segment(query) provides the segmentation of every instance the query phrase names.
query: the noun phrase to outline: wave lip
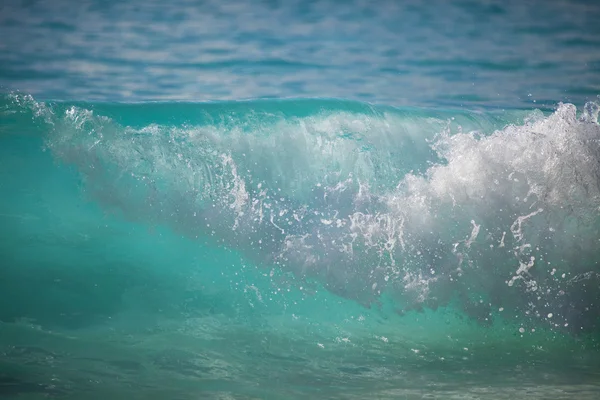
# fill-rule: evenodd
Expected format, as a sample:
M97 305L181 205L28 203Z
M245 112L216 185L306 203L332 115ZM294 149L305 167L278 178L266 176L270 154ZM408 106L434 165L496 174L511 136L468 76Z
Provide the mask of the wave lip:
M502 308L504 317L577 333L597 331L600 312L599 268L600 242L600 133L597 104L587 103L578 116L575 106L561 103L553 113L531 112L486 113L444 110L399 109L337 100L256 101L201 104L89 104L41 103L26 97L14 96L3 104L5 115L33 114L44 129L47 146L61 162L75 165L86 182L86 190L93 199L135 220L166 225L193 238L211 238L239 250L258 263L290 272L305 282L315 282L336 294L372 306L384 296L393 298L399 313L454 304L481 324L491 324Z

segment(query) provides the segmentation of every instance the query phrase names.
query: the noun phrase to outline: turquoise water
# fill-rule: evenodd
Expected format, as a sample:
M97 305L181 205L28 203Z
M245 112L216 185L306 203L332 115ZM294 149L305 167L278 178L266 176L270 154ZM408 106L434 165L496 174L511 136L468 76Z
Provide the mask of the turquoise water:
M0 115L0 399L120 399L436 399L597 398L600 394L600 126L598 122L598 7L584 2L478 3L465 2L361 4L249 2L161 4L126 2L120 4L10 1L1 4Z

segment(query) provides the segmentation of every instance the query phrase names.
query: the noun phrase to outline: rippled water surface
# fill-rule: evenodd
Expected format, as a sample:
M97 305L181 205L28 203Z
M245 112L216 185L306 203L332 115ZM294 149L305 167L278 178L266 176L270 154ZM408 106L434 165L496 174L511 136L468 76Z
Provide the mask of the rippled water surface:
M426 4L419 1L190 1L180 0L167 4L157 1L29 1L7 0L0 5L0 84L45 98L139 101L153 99L215 100L263 97L337 97L400 105L444 105L530 107L534 101L550 106L564 100L580 104L598 95L600 88L600 30L598 20L600 5L590 1L431 1Z

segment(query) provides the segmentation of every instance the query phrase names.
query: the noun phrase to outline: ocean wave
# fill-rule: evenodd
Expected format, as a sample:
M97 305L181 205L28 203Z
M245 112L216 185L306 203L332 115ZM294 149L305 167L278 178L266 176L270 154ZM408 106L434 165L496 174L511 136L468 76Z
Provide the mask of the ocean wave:
M90 198L136 222L164 225L189 237L232 247L267 269L274 268L293 274L297 285L316 285L369 307L377 305L383 296L392 297L399 314L454 304L480 324L491 324L498 313L524 323L579 333L599 330L600 300L600 135L597 104L587 103L579 114L573 104L559 104L553 113L520 110L487 112L398 108L338 100L304 99L206 103L150 103L130 104L39 102L28 96L10 95L0 105L3 121L1 132L35 131L59 162L76 166Z

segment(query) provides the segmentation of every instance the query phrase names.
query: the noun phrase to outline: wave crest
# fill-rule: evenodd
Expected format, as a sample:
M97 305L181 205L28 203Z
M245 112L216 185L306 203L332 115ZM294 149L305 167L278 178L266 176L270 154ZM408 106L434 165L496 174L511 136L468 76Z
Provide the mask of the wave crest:
M394 297L399 313L454 304L483 325L492 323L501 308L520 320L578 332L598 329L600 310L599 270L600 240L600 130L597 104L588 103L579 117L573 104L560 104L553 114L510 112L502 114L394 109L333 101L295 102L252 102L210 105L180 105L179 119L168 123L148 121L148 105L126 106L85 107L80 105L28 103L15 96L11 107L33 111L48 126L47 145L61 161L76 165L87 183L86 188L94 199L140 221L165 224L193 238L211 237L239 250L261 264L293 272L300 280L317 282L332 292L371 306L383 295ZM145 117L128 124L118 123L136 113Z

